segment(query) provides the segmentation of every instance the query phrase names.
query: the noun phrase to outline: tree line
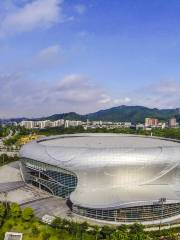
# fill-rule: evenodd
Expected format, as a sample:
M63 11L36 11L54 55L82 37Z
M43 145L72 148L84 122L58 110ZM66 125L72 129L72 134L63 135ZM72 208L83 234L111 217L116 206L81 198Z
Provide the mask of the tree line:
M0 240L4 239L5 232L9 231L13 231L22 232L24 236L23 240L177 240L178 236L179 228L157 231L145 231L145 227L141 224L136 223L128 226L124 224L115 227L115 226L106 225L102 226L95 225L91 225L86 222L77 222L59 218L60 217L55 218L51 225L43 224L39 219L35 217L33 210L29 207L22 208L16 203L9 203L5 201L0 203Z
M102 128L96 128L92 129L90 128L86 130L81 126L65 128L66 127L53 127L42 129L25 129L24 127L16 126L18 127L12 126L11 128L15 134L11 137L5 140L4 139L4 144L8 147L15 145L17 145L18 140L22 137L31 134L43 135L47 136L65 134L86 133L110 133L129 134L142 135L149 136L151 135L159 137L170 138L180 140L180 128L169 128L161 129L155 128L150 131L151 130L147 130L132 128L116 128L112 129ZM3 130L8 134L9 128L4 128L7 130ZM0 136L3 135L2 131L0 126Z
M15 155L16 156L9 156L6 154L1 154L0 157L0 166L2 166L8 164L12 162L20 160L19 159L19 157Z

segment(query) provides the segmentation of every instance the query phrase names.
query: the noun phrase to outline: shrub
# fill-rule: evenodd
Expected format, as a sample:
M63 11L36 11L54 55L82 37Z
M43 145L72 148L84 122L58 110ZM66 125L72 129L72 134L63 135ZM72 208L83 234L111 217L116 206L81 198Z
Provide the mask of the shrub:
M33 225L31 231L33 236L35 236L39 235L39 231L37 227Z
M29 207L27 207L23 209L22 214L22 218L26 221L28 221L32 219L34 215L33 209Z
M22 216L21 215L21 210L20 206L16 203L12 203L10 207L10 215L15 218Z
M3 218L5 215L5 208L4 204L0 203L0 218Z

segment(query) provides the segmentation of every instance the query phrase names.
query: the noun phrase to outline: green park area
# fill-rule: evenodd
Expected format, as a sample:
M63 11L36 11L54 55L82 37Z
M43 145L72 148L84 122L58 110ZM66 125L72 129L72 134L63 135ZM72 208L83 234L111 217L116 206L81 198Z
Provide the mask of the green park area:
M128 227L127 225L123 225L115 227L109 226L105 226L89 225L87 222L79 223L58 218L57 217L51 225L46 224L42 223L38 218L36 218L32 209L27 207L28 208L21 209L19 205L15 203L10 204L8 203L0 203L0 240L3 240L5 232L9 231L14 232L19 232L23 233L23 240L152 240L164 239L169 240L174 240L179 239L177 235L180 230L179 228L172 228L167 230L155 231L145 231L144 225L138 224L134 224Z

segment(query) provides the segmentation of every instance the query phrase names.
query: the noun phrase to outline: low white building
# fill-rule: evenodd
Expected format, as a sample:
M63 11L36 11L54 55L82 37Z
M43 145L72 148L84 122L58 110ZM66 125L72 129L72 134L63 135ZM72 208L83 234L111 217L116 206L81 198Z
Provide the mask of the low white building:
M23 238L23 234L21 233L11 232L7 232L6 231L4 240L22 240Z

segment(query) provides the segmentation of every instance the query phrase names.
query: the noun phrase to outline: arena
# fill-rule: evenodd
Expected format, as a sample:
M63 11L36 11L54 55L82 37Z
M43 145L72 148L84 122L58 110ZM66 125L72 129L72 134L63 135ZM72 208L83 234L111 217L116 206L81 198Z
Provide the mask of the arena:
M161 138L131 135L109 134L75 134L71 135L64 135L37 140L23 146L20 152L22 173L26 182L34 185L56 196L66 199L69 206L73 213L88 218L98 221L116 224L139 222L146 224L156 224L174 221L180 218L180 142Z

